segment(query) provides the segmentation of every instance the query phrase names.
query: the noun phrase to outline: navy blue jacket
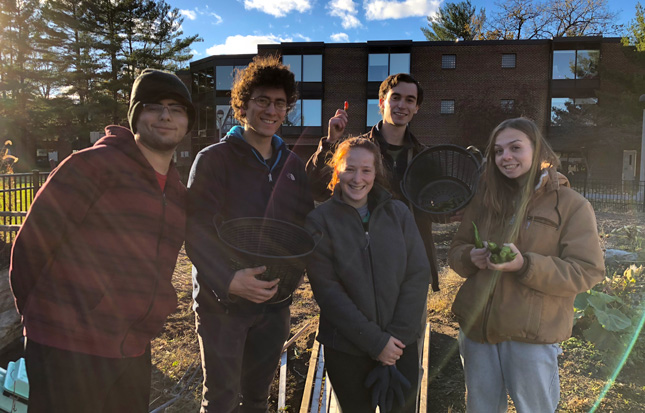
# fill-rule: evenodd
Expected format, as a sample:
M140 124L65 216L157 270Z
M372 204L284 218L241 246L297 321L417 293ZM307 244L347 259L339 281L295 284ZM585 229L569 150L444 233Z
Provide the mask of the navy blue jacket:
M188 185L188 213L186 239L186 250L193 264L193 276L195 307L226 306L227 310L256 313L266 310L267 304L256 304L242 298L228 295L229 286L235 272L230 266L223 246L218 237L213 219L218 214L223 221L245 217L265 217L277 219L303 226L307 213L314 208L303 161L289 150L281 138L274 134L272 144L274 149L272 158L266 162L262 157L242 136L243 128L236 126L217 144L212 145L199 152L191 169Z

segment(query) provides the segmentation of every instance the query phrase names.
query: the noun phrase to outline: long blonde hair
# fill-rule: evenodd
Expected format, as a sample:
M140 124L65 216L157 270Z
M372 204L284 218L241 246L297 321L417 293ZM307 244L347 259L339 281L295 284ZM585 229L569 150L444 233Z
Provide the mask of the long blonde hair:
M557 156L536 125L532 120L522 117L504 120L491 133L486 150L486 164L481 180L482 202L484 207L480 209L480 216L483 220L486 228L505 228L503 237L505 242L515 242L519 234L519 229L526 216L528 205L543 169L556 167L560 164ZM517 180L508 178L500 172L495 161L495 144L497 136L505 129L515 129L525 134L531 142L533 149L532 163L523 186L520 186ZM508 226L508 221L514 216L513 224Z

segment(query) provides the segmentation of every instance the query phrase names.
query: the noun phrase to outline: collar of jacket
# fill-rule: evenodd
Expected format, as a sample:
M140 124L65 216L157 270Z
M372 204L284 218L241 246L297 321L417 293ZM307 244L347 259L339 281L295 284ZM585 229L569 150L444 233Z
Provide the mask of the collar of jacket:
M389 144L382 135L381 131L383 123L383 119L374 125L370 132L370 135L373 141L377 143L380 149L381 153L385 153L388 149ZM415 152L420 152L424 147L410 131L409 126L406 126L404 137L404 147L408 149L412 147Z
M375 183L372 188L368 195L368 208L371 212L379 205L391 199L392 199L392 194L381 186ZM344 204L350 206L344 202L341 197L341 190L339 185L332 195L332 199L336 202Z
M555 167L548 167L550 168L543 169L537 183L535 187L535 194L546 191L548 192L552 191L557 190L562 186L566 187L570 187L570 183L566 176L557 171Z
M105 128L106 135L96 142L93 146L96 147L103 146L115 148L134 160L144 168L150 170L154 182L158 183L154 169L145 157L135 142L134 135L130 129L116 125L110 125ZM169 169L167 175L168 179L167 182L174 182L174 178L179 179L178 171L176 170L174 161L171 160Z
M269 167L270 169L283 162L286 158L286 153L287 147L283 140L277 135L273 135L272 140L272 146L274 150L274 156L275 158L274 165L269 166L253 146L246 141L243 136L244 128L238 125L232 128L221 141L230 143L237 155L243 157L252 154L260 164Z

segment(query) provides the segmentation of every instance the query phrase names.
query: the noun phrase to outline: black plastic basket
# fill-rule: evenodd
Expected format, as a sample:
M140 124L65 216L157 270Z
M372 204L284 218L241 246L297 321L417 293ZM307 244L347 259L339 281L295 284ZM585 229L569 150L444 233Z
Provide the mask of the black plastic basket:
M315 249L317 242L305 229L285 221L258 217L247 217L225 221L219 224L216 217L215 222L219 237L228 250L232 269L237 270L262 266L266 266L266 271L256 278L268 281L279 278L278 293L268 302L273 303L288 299L296 288L306 266L306 257Z
M401 184L402 193L414 206L418 210L429 215L433 222L442 223L447 223L453 214L467 205L475 194L480 170L480 164L473 154L460 146L449 144L443 144L434 146L425 150L414 157L407 169Z

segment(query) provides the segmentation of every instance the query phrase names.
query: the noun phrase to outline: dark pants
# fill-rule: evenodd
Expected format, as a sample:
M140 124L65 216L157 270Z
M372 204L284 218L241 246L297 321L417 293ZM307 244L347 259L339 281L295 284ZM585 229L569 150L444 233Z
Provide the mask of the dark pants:
M338 351L328 347L324 347L325 365L333 388L343 412L356 413L375 413L371 405L371 389L366 388L364 384L367 377L371 371L379 363L368 356L358 356ZM410 382L411 386L405 393L405 406L401 407L395 399L393 409L389 412L404 413L415 413L417 391L419 376L419 368L418 349L416 343L412 343L404 349L403 354L396 364L397 368Z
M28 413L100 413L148 412L151 380L151 358L149 346L141 357L115 359L89 355L55 348L27 340L26 345L26 366L30 389L28 407Z
M198 309L196 316L196 326L199 339L204 377L203 399L201 412L221 413L240 412L266 412L270 386L277 368L282 348L289 334L290 313L289 306L261 314L227 314L223 312L208 312Z

